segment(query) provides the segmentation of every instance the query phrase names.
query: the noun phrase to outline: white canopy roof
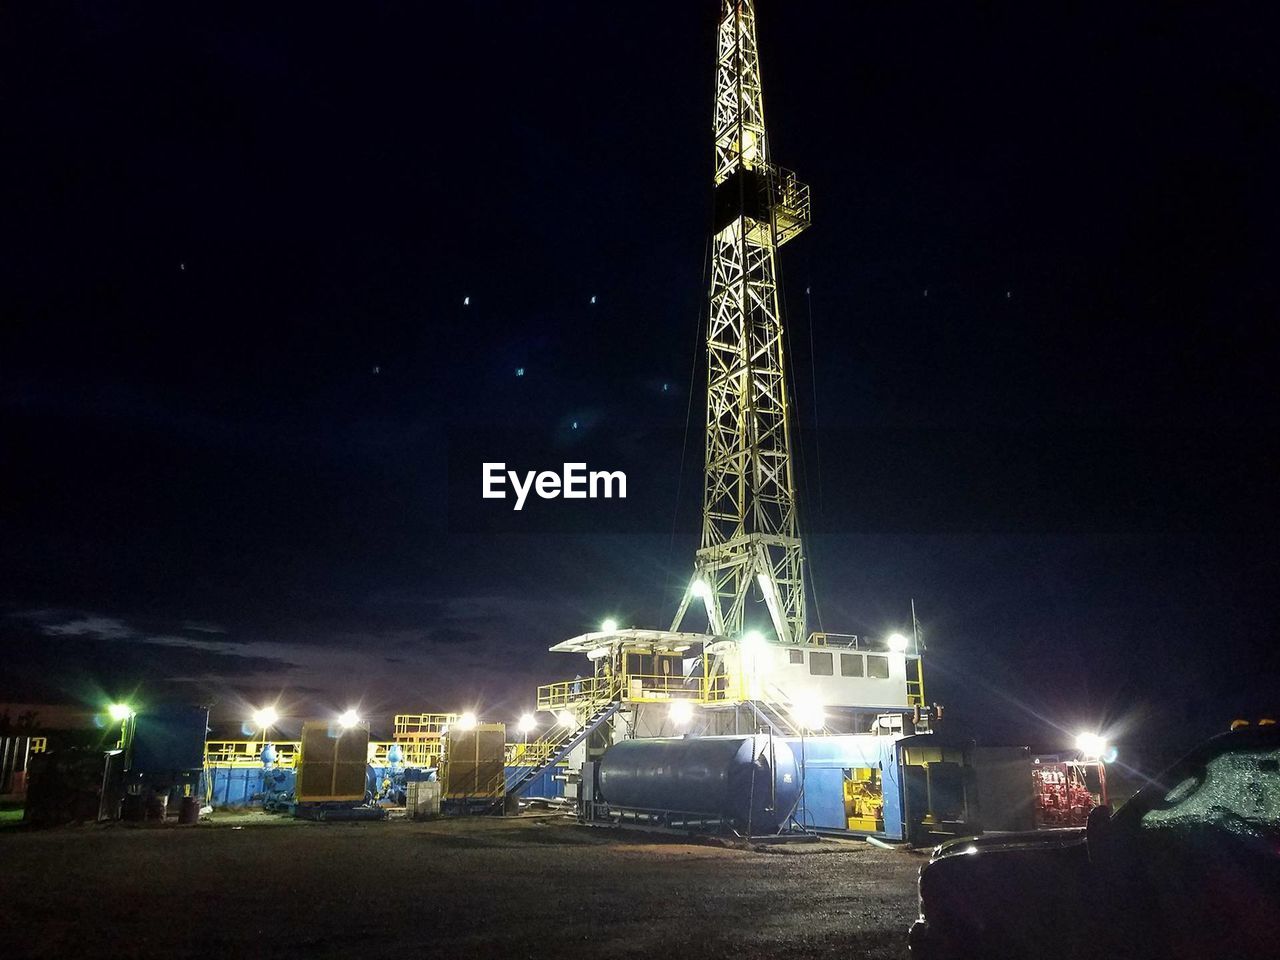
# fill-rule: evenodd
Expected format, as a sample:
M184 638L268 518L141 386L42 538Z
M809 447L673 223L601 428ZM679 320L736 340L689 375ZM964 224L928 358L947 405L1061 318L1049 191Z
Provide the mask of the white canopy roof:
M603 647L640 645L668 649L678 646L710 643L720 638L710 634L638 629L626 629L610 632L597 632L587 633L558 643L549 648L550 652L585 653Z

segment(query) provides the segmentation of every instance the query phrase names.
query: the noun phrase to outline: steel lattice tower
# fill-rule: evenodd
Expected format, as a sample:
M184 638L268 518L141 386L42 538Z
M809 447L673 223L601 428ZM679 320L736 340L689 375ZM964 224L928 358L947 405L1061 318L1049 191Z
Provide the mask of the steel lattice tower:
M765 124L753 0L723 0L718 32L715 108L715 195L707 350L708 372L704 497L701 547L696 553L695 576L672 626L677 630L692 599L705 603L711 633L737 638L746 629L764 627L763 617L748 616L748 599L763 599L779 642L796 642L806 638L806 611L802 546L798 531L795 487L792 469L788 395L776 265L777 249L810 225L809 187L772 163Z

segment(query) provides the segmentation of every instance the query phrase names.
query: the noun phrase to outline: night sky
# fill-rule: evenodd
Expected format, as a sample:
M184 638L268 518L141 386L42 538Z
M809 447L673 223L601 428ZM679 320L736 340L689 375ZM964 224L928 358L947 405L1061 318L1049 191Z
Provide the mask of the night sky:
M4 488L0 514L0 702L197 699L229 719L276 697L296 716L358 704L366 714L469 707L506 719L531 705L534 684L573 676L584 664L545 649L614 615L624 625L667 627L692 568L700 500L703 266L711 210L711 104L716 0L644 4L8 4L0 18L5 173L0 183L0 421ZM760 38L773 157L812 183L815 227L782 253L799 434L800 498L817 599L813 627L876 635L907 626L913 597L929 642L926 679L953 724L992 741L1049 743L1085 725L1184 741L1280 700L1276 630L1277 296L1280 94L1269 5L876 4L760 1ZM577 459L629 473L629 501L588 510L481 508L480 460L490 455L529 470Z

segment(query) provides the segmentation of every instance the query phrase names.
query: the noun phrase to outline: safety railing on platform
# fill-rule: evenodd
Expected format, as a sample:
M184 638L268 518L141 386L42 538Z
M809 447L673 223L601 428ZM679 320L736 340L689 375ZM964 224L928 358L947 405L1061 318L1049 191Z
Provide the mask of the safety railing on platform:
M776 167L775 171L780 205L788 214L807 225L811 220L811 198L809 184L799 180L795 172L786 168Z
M205 765L247 767L260 765L264 743L260 739L249 741L207 741L205 745ZM276 751L276 765L283 767L293 767L301 745L296 741L271 741Z
M857 649L864 645L858 635L825 632L817 631L810 634L809 643L814 645L847 647Z
M421 741L378 741L369 743L369 764L376 766L390 766L390 752L393 745L401 748L401 762L411 767L438 767L443 749L440 744ZM217 766L253 767L260 764L263 744L260 740L246 741L207 741L205 751L205 764ZM505 765L510 766L542 765L550 756L548 745L543 739L524 743L506 743L505 748ZM277 752L277 765L287 767L295 766L299 745L297 741L271 741Z
M625 673L618 677L582 677L540 686L537 693L537 709L542 710L555 710L582 705L599 699L602 692L615 690L622 700L630 702L665 702L676 699L688 700L695 703L731 699L722 676L709 681L705 678L665 674L645 674Z
M621 689L623 699L632 702L664 702L677 699L701 702L707 699L708 686L704 678L679 676L625 673L622 678Z
M414 739L435 738L441 737L448 726L458 721L461 715L454 713L422 713L418 714L398 714L393 717L393 738L398 742Z
M794 171L765 162L757 164L766 174L767 201L772 211L777 243L783 245L811 225L811 198L809 185L799 179Z
M603 692L614 687L613 678L593 676L591 677L577 677L572 680L558 682L539 686L537 692L537 710L551 710L571 706L596 699Z
M29 752L33 754L38 753L44 753L47 749L47 737L30 737Z
M409 766L422 767L438 767L442 749L439 741L423 740L411 740L407 741L389 741L369 742L369 763L376 766L390 765L389 753L393 746L399 746L401 753L401 762Z

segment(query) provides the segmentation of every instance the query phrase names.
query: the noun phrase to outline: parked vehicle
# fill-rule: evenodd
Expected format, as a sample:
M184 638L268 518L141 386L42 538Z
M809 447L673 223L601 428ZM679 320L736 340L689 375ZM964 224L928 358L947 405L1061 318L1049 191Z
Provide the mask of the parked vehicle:
M1113 813L1105 805L1092 809L1085 827L951 840L936 848L919 879L920 917L910 931L911 955L928 960L955 958L1177 958L1249 960L1280 957L1280 726L1247 725L1206 742Z

